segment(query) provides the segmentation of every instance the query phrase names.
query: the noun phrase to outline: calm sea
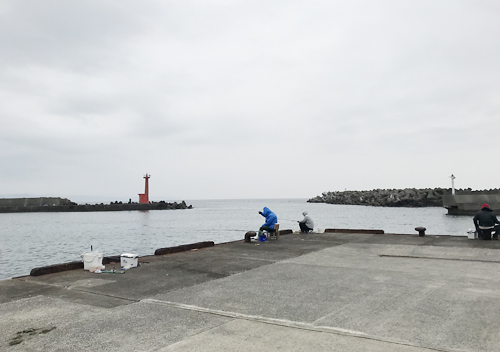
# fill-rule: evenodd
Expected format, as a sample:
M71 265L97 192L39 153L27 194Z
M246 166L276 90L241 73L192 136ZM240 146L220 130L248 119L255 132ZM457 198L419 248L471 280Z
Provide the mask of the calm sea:
M264 218L258 213L265 205L277 214L281 229L298 230L297 220L303 219L301 213L306 210L315 222L315 227L363 229L381 229L388 233L401 233L416 234L415 227L422 226L427 228L426 234L467 236L466 231L473 226L471 217L463 216L447 216L445 208L393 208L320 204L307 203L305 199L278 199L264 200L253 199L249 200L192 200L185 203L193 205L194 209L182 210L171 210L73 213L28 213L0 214L0 280L28 274L32 268L42 266L80 260L82 253L88 252L92 249L101 251L106 256L124 253L134 253L141 256L154 254L154 249L204 241L212 241L219 243L243 239L245 231L256 230L263 224Z

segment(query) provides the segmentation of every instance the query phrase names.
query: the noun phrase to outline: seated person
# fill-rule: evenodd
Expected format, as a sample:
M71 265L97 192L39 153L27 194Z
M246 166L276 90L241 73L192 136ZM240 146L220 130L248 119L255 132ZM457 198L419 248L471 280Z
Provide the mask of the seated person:
M491 231L495 231L493 238L494 240L498 240L498 236L500 229L500 223L496 216L492 211L487 203L484 203L481 210L474 216L473 221L480 238L484 240L491 240Z
M267 230L265 231L271 232L275 232L274 225L278 222L276 214L266 207L264 207L262 213L260 210L259 213L260 214L265 217L266 221L260 228L258 233L257 238L260 238L262 231Z
M301 233L307 233L312 232L314 227L314 223L311 217L309 216L307 211L305 211L302 213L304 217L303 220L299 221L298 221Z

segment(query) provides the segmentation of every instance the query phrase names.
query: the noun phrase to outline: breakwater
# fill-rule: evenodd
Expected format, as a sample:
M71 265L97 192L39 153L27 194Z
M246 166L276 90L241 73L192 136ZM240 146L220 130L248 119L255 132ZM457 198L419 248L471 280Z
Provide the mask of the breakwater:
M469 190L457 192L455 195L447 194L443 196L443 206L448 210L448 214L453 215L474 215L481 207L483 203L487 203L492 210L497 214L500 210L500 190L496 189L490 189L492 190L474 191Z
M308 200L309 203L326 203L331 204L354 205L379 206L388 207L439 207L443 206L443 195L447 194L451 194L451 188L429 188L423 189L408 188L404 189L378 189L366 191L347 191L325 192L320 196L315 197Z
M77 204L69 201L69 203L65 202L65 204L56 204L32 205L16 205L0 206L0 213L16 213L39 212L87 212L110 211L134 211L157 210L180 209L192 209L191 205L188 206L185 202L186 201L169 203L164 201L156 202L152 202L144 204L138 203L124 203L116 201L109 204Z

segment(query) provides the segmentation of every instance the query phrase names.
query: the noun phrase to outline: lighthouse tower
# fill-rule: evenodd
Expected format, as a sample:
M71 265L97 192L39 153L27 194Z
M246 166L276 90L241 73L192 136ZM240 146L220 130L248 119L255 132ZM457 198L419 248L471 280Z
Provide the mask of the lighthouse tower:
M149 193L148 180L150 177L151 176L146 173L145 177L144 175L145 183L145 193L143 194L139 194L139 203L142 204L149 204Z
M451 178L452 186L452 195L455 195L455 188L454 181L456 177L453 174L449 177Z

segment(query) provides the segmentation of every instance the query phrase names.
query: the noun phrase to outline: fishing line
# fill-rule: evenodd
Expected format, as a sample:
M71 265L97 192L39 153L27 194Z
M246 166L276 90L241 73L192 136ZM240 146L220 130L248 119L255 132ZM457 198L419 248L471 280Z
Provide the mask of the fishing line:
M203 232L207 232L228 231L240 231L245 232L250 230L248 229L229 229L221 228L217 228L215 229L204 229ZM296 222L294 220L290 220L288 221L292 221Z

